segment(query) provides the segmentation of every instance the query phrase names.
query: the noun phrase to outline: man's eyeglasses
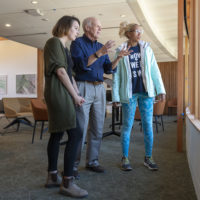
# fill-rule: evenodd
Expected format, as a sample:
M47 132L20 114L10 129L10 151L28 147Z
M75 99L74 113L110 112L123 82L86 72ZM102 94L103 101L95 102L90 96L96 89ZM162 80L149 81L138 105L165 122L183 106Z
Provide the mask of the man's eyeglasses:
M139 34L143 34L145 32L143 30L135 29L137 30L132 30L128 32L134 32L138 35Z

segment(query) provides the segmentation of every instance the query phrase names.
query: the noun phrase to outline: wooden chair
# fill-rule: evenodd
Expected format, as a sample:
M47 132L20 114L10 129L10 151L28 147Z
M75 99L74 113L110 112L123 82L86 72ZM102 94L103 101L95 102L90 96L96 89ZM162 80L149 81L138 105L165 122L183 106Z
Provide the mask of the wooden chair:
M142 130L142 125L140 112L138 106L136 108L134 119L135 121L139 121L140 129L141 132Z
M48 122L48 114L46 105L42 99L32 99L31 101L33 116L35 121L34 126L32 138L32 144L34 143L35 131L37 123L38 122L42 122L40 137L41 140L42 138L42 136L44 132L44 124L47 120Z
M163 131L164 131L164 127L163 120L162 116L163 116L165 106L166 102L167 101L158 101L158 102L154 104L154 108L153 112L154 120L155 120L154 122L156 126L156 131L158 134L158 124L162 126ZM161 118L161 122L158 122L158 118Z
M175 98L168 100L167 105L168 109L168 116L170 112L169 111L173 109L173 108L177 109L177 99Z

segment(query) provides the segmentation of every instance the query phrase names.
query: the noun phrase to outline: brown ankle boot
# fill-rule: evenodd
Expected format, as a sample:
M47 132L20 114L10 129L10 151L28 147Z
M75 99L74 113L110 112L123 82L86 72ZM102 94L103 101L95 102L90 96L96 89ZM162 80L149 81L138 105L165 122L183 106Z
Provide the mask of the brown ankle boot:
M58 174L59 173L48 173L47 181L46 182L45 187L49 188L54 187L59 187L61 185L62 181L61 175L60 177Z
M60 193L66 196L68 196L78 198L82 198L88 196L88 192L86 190L82 189L75 184L74 181L74 177L70 177L72 178L63 178L63 179L60 189Z

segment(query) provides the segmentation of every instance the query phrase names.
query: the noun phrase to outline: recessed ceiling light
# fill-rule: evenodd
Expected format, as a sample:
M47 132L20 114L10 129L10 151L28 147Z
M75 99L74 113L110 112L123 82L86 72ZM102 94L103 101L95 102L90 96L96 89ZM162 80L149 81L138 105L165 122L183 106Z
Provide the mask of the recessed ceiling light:
M33 4L38 4L38 1L34 1L36 0L30 2Z
M6 27L11 27L11 24L7 24L9 23L5 24Z
M127 16L125 14L121 14L121 15L119 16L123 18Z

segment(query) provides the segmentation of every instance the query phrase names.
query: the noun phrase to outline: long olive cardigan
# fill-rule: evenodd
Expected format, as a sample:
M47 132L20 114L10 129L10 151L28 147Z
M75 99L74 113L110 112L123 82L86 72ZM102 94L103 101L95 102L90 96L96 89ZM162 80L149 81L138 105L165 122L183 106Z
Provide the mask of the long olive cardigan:
M44 53L45 75L45 88L44 95L48 110L49 128L50 133L56 132L60 132L68 130L76 127L76 118L75 107L72 98L65 87L59 79L56 73L56 69L63 67L67 72L67 59L64 47L58 38L54 37L48 40L44 48Z

